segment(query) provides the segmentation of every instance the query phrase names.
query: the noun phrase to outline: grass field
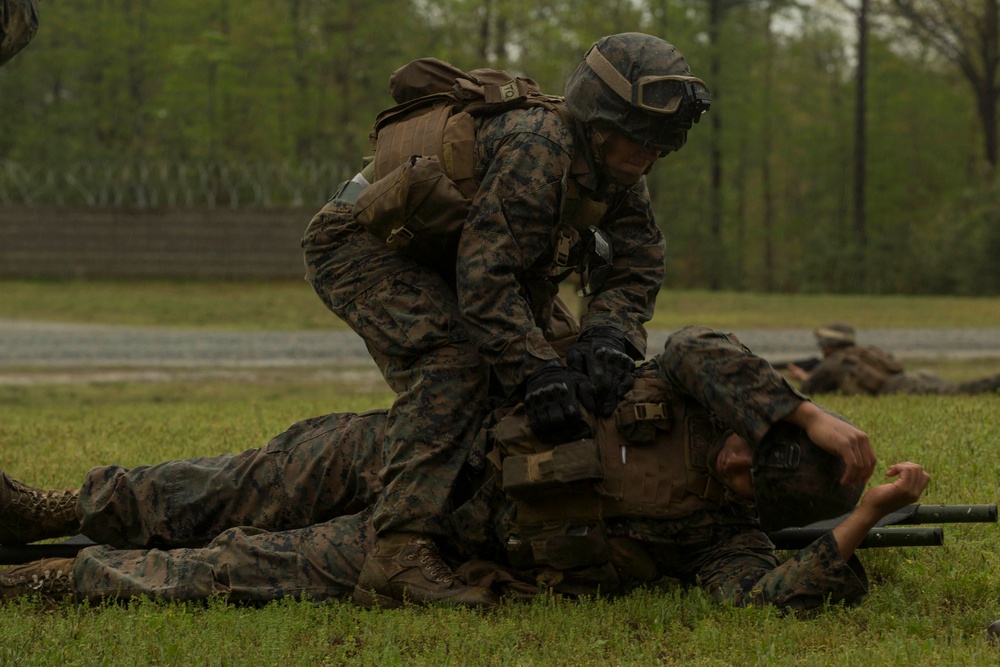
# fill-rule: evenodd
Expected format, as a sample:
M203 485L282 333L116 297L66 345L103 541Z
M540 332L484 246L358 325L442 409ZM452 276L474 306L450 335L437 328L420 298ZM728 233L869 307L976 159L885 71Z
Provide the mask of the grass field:
M286 602L259 609L151 603L88 608L60 605L54 609L27 602L5 607L0 628L0 665L230 665L403 664L506 665L674 664L681 665L881 665L905 659L906 664L984 665L1000 659L1000 652L983 640L983 627L1000 615L1000 542L995 524L946 525L944 547L873 549L861 553L873 583L871 597L856 609L833 608L806 619L782 617L771 611L714 605L699 592L679 590L669 584L620 599L562 603L509 604L490 614L443 610L367 611L342 603L317 604ZM0 465L16 477L45 486L76 485L89 466L114 462L130 466L260 445L295 419L325 411L358 410L387 404L385 392L359 393L344 388L308 384L168 383L147 385L41 386L0 389L2 409ZM996 438L999 398L828 398L826 405L846 414L869 431L880 455L879 476L891 460L911 459L923 463L934 477L924 499L928 503L996 503L1000 450Z
M857 608L830 608L805 618L715 604L698 591L680 589L669 583L621 598L505 605L490 613L436 609L369 611L344 603L280 602L261 608L140 602L95 607L18 602L0 609L0 665L424 665L918 665L987 665L1000 663L1000 648L985 641L982 629L1000 616L1000 538L996 524L946 525L944 546L861 551L872 583L871 595ZM253 382L231 381L0 386L0 468L25 481L43 486L75 486L90 466L114 463L130 466L259 446L296 420L316 414L387 406L390 397L384 389L277 374ZM846 415L869 432L880 458L875 484L891 462L907 459L921 462L934 477L923 500L928 503L997 503L1000 465L1000 397L829 397L819 402ZM147 286L107 285L0 283L0 317L263 329L281 327L280 319L253 318L277 305L294 315L295 303L314 308L316 299L305 285ZM717 326L814 326L806 317L850 320L859 326L922 326L905 313L922 311L926 326L1000 326L1000 300L801 298L667 293L661 308L694 311L694 303L713 302L693 320ZM318 317L299 315L296 326L328 326ZM968 373L983 366L971 361Z
M0 281L0 318L70 322L233 329L290 330L337 327L344 326L323 305L305 281L275 283L199 282L144 282ZM1000 327L1000 298L757 294L751 293L696 291L667 291L661 292L651 328L676 329L689 324L700 324L721 329L811 327L833 320L847 321L860 328L981 327ZM578 308L578 299L569 288L562 293L567 302Z

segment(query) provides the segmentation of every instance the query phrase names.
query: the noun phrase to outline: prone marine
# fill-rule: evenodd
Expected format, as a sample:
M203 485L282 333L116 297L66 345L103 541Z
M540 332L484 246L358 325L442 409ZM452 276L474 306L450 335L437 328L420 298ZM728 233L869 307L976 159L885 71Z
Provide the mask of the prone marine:
M476 595L446 599L442 603L488 605L505 596L528 599L545 590L566 595L614 595L668 576L703 588L718 600L799 610L813 609L828 601L854 603L867 593L867 578L854 550L879 519L919 498L930 478L919 465L903 461L887 468L892 481L861 492L877 462L866 433L796 392L781 375L732 336L703 327L687 327L669 336L661 354L637 367L634 385L609 418L592 418L593 436L553 446L532 436L521 405L499 405L483 423L451 499L453 536L440 552L456 568L436 569L415 544L403 557L438 587L456 578ZM371 507L380 490L386 410L325 415L297 422L259 450L136 467L102 466L90 469L77 489L41 490L0 474L0 544L19 544L81 532L96 542L72 558L44 559L0 573L0 597L8 599L27 594L94 601L145 596L170 600L202 600L220 596L234 603L260 603L289 596L316 600L352 596L361 604L394 607L402 600L356 586L375 539ZM839 525L781 563L766 532L848 513Z

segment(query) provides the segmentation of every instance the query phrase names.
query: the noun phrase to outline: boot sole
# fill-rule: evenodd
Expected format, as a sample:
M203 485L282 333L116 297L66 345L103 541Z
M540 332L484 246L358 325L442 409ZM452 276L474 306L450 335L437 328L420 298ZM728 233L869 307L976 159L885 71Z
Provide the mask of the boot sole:
M404 603L392 597L376 593L374 590L366 589L356 586L353 593L353 600L356 604L370 609L375 608L395 609L403 607Z

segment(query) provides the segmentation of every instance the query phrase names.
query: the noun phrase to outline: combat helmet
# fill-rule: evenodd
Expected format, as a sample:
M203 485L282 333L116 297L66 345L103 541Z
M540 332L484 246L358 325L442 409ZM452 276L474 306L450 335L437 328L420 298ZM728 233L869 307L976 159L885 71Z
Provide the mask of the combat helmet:
M842 485L840 481L845 469L843 461L838 457L825 451L811 441L803 429L790 423L781 421L774 424L753 452L751 473L753 477L754 499L762 529L768 533L788 527L798 527L840 516L854 509L865 486L864 481L853 485Z
M818 344L823 347L845 347L854 345L856 341L856 335L855 330L851 325L839 322L835 322L814 329L814 335L817 339Z
M629 32L604 37L594 44L569 79L565 91L565 99L572 116L584 123L605 122L634 142L666 153L680 149L686 141L687 132L710 107L710 91L703 81L693 76L682 54L671 44L659 38L641 33Z

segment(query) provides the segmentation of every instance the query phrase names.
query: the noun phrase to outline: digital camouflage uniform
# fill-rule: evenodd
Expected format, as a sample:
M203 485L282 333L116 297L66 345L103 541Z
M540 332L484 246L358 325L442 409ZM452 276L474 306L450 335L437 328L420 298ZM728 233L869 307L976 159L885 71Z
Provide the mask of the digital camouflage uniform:
M992 393L1000 389L1000 374L966 382L952 382L926 371L905 372L901 363L891 354L874 346L864 346L850 345L839 349L824 357L801 385L801 389L805 394L838 393L846 395L932 394L941 395L962 395Z
M447 536L448 497L467 455L467 446L485 414L489 393L509 396L521 387L528 375L560 357L552 346L551 308L558 288L553 273L565 274L565 265L555 269L555 235L563 197L564 177L569 169L608 208L599 225L613 237L614 270L601 292L592 298L580 324L583 329L607 325L624 333L634 358L643 358L647 339L642 325L649 320L664 273L664 238L654 223L644 179L628 188L603 182L595 176L583 142L555 111L534 108L513 110L479 120L475 139L475 178L480 185L461 235L452 283L450 266L436 270L399 254L368 233L352 217L350 203L333 199L312 219L303 241L308 279L323 302L361 336L397 397L387 416L386 490L374 505L374 525L380 534L392 531Z
M358 414L333 414L299 422L257 451L135 468L99 467L88 472L79 499L82 532L102 544L81 550L72 571L77 592L82 598L123 597L140 594L195 601L217 593L233 601L266 601L289 595L321 599L351 594L373 537L370 509L381 489L378 474L384 455L385 410ZM606 522L615 547L611 559L621 581L621 589L667 576L707 589L715 598L741 604L774 604L783 608L810 609L829 601L855 601L865 594L868 582L856 557L843 563L832 534L825 535L781 565L748 505L709 503L682 516L661 518L623 517ZM804 399L764 362L731 337L704 328L687 328L670 337L662 354L642 367L641 373L663 379L679 394L713 405L716 419L753 443ZM510 535L511 504L489 479L488 438L479 437L461 477L447 556L466 563L457 571L472 582L528 598L537 591L531 578L503 567L504 544Z
M39 12L38 0L1 0L0 5L0 67L4 64L27 45L34 36L38 28Z

